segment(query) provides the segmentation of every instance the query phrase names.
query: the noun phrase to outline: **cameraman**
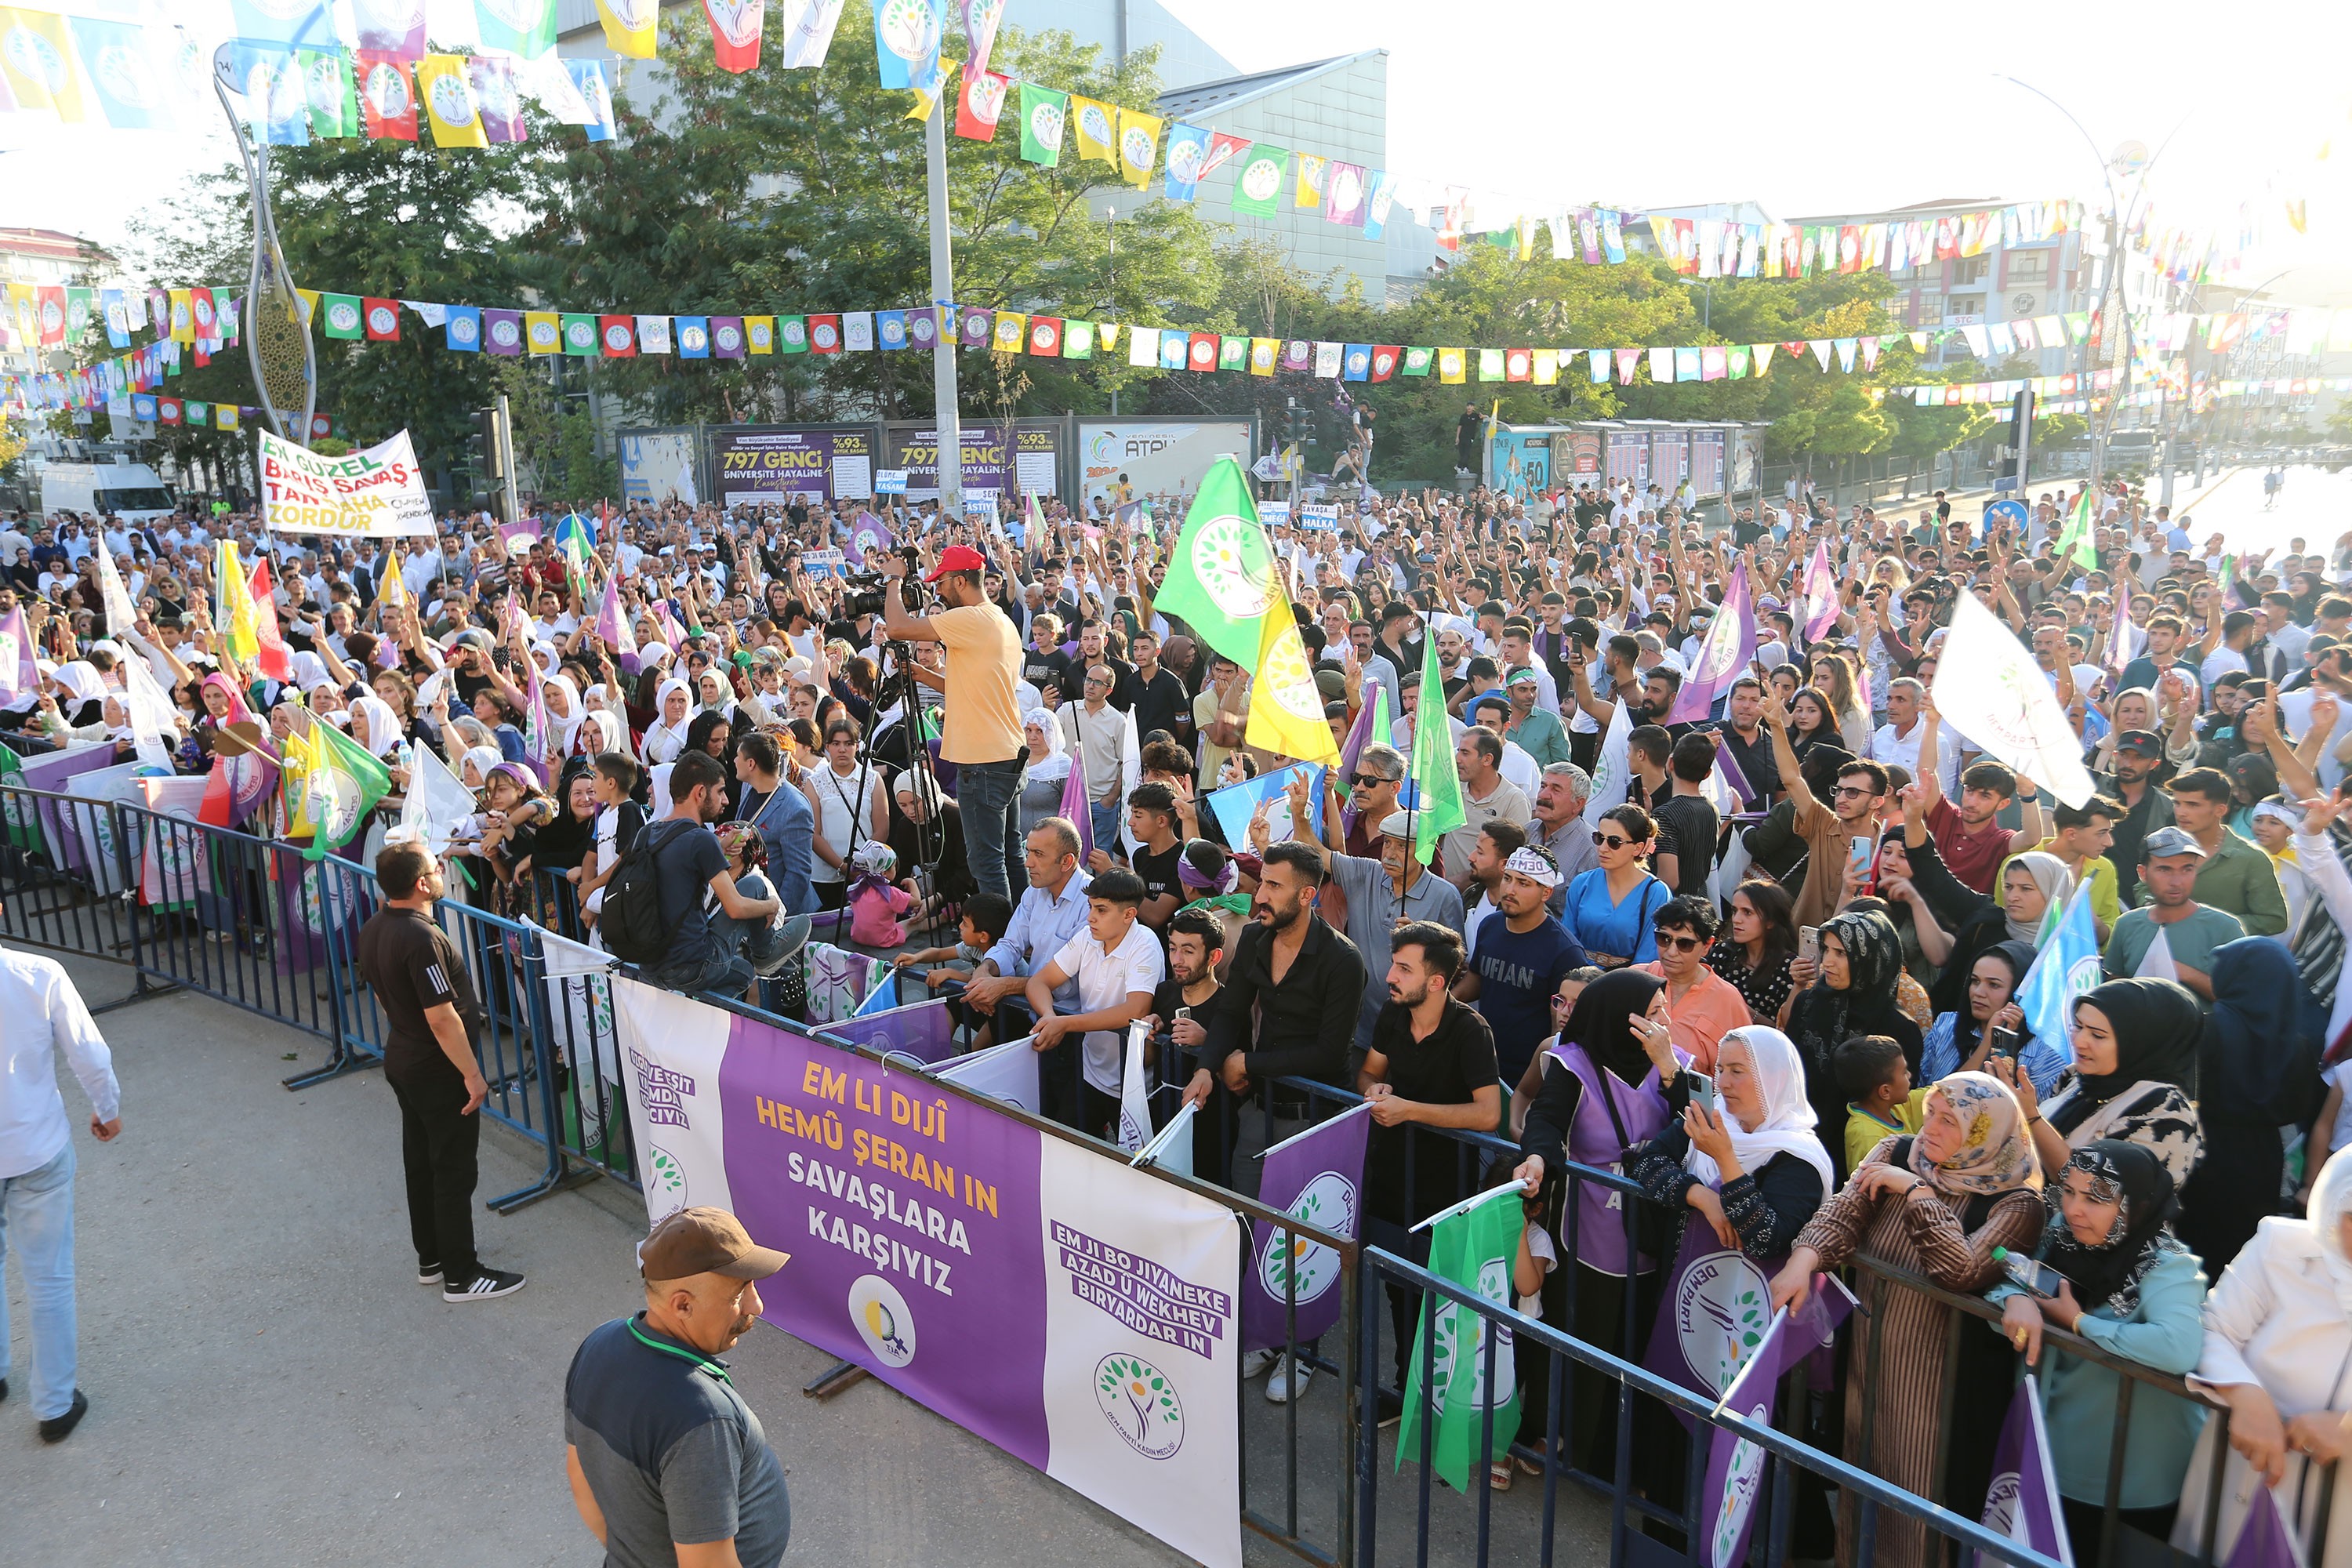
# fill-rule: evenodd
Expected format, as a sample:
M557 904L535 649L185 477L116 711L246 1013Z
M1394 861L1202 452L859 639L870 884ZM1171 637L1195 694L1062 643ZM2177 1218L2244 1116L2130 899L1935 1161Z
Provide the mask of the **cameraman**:
M884 632L890 640L940 642L946 652L945 704L940 758L957 767L956 789L972 876L982 890L1013 900L1011 858L1026 747L1013 687L1020 675L1020 637L1011 620L985 597L982 582L986 561L979 551L952 544L927 577L947 607L925 618L908 615L902 599L901 581L910 567L910 552L895 552L882 559Z

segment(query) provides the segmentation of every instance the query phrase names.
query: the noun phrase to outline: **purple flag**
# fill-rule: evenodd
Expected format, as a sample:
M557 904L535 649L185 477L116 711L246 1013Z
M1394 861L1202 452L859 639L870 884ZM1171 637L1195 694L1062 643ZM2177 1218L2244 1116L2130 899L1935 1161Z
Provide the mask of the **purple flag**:
M1995 1450L1992 1477L1981 1521L1986 1528L2062 1563L2073 1563L2056 1487L2036 1378L2029 1373L2019 1384ZM1971 1552L1976 1568L2004 1568L1993 1559ZM2232 1552L2231 1568L2237 1568L2238 1555Z
M955 1055L954 1024L946 998L934 998L899 1006L890 1006L827 1026L825 1033L856 1044L913 1056L927 1063L936 1063Z
M1718 1408L1764 1426L1771 1423L1778 1384L1786 1373L1830 1342L1853 1304L1853 1297L1829 1277L1816 1273L1804 1307L1775 1314L1762 1340L1723 1395ZM1724 1427L1713 1428L1702 1497L1711 1499L1708 1537L1701 1560L1704 1568L1733 1568L1744 1562L1768 1454Z
M1728 745L1717 747L1714 771L1741 804L1744 810L1748 803L1759 797L1736 759Z
M2226 1561L2225 1568L2298 1568L2299 1558L2281 1515L2274 1492L2264 1485L2248 1509L2239 1536Z
M0 620L0 700L11 701L37 691L39 680L35 643L23 609L19 605Z
M1708 1398L1721 1398L1762 1342L1772 1318L1769 1281L1782 1258L1753 1260L1738 1249L1724 1249L1706 1224L1685 1225L1680 1248L1668 1275L1668 1288L1661 1299L1644 1363L1650 1370ZM1699 1425L1696 1417L1677 1412L1686 1427L1696 1432Z
M1758 637L1754 605L1745 561L1737 563L1722 601L1692 668L1680 686L1668 722L1699 721L1708 719L1715 705L1755 658Z
M1314 343L1305 340L1286 340L1283 348L1280 367L1285 371L1305 373L1312 371L1314 360Z
M870 511L861 510L849 533L845 553L849 563L863 569L870 552L888 551L894 544L893 535L885 522Z
M619 573L616 569L607 581L593 628L594 632L616 659L623 654L635 652L635 643L629 618L623 610L620 596Z
M1260 1184L1260 1200L1300 1221L1353 1239L1360 1234L1360 1194L1370 1119L1367 1103L1329 1119L1265 1151ZM1245 1351L1282 1347L1288 1342L1288 1302L1295 1300L1297 1340L1303 1343L1334 1326L1340 1311L1340 1258L1330 1247L1296 1233L1280 1232L1265 1222L1254 1222L1251 1250L1242 1281L1242 1348Z
M520 310L508 309L486 309L482 311L484 341L492 355L519 356L523 349Z
M1819 542L1805 573L1801 596L1806 614L1803 629L1807 643L1818 642L1829 632L1843 611L1828 551L1826 541Z
M1096 847L1091 824L1090 802L1087 794L1083 756L1075 747L1070 755L1071 767L1065 783L1060 804L1060 814L1074 823L1079 840L1078 861L1084 867Z
M1378 712L1385 708L1385 687L1372 687L1360 707L1341 749L1339 773L1339 781L1350 786L1343 792L1343 801L1352 795L1351 782L1365 748L1375 742L1386 743L1388 737L1378 731L1375 721ZM1358 815L1351 804L1342 808L1343 831L1353 831Z
M526 652L530 678L529 702L526 715L528 752L544 787L553 790L562 761L554 737L552 721L544 699L546 678L537 671L535 656Z

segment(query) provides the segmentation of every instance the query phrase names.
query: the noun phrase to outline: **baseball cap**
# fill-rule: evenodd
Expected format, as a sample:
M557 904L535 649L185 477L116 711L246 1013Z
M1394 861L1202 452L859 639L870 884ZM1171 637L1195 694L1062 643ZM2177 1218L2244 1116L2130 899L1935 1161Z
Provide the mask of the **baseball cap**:
M2160 858L2187 855L2203 858L2208 853L2195 837L2186 830L2176 826L2167 826L2148 834L2143 842L2143 860L2149 861Z
M2142 730L2126 731L2117 737L2116 748L2118 752L2129 752L2136 755L2153 760L2161 760L2164 754L2163 742L2155 733Z
M924 577L926 582L935 582L944 574L959 572L976 572L984 570L988 563L980 552L967 546L949 546L942 553L939 564Z
M734 1215L718 1207L696 1206L681 1209L659 1221L638 1247L641 1276L649 1280L681 1279L706 1272L740 1279L763 1279L776 1273L789 1261L789 1254L754 1245Z

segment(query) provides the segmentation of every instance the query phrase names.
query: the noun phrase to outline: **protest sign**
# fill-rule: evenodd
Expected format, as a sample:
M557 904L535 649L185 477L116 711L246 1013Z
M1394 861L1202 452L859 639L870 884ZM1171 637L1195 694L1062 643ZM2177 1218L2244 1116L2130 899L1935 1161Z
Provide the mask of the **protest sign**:
M338 458L314 453L264 430L258 431L263 524L268 530L353 536L432 536L435 532L434 512L406 431L386 441Z

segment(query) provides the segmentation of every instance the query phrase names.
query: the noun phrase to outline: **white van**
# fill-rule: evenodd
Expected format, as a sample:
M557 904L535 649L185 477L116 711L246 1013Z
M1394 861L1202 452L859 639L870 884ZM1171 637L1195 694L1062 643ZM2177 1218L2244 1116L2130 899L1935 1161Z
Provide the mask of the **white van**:
M67 511L119 517L127 521L142 522L173 516L177 501L169 485L149 467L119 460L101 464L49 463L41 471L41 510L47 514Z

